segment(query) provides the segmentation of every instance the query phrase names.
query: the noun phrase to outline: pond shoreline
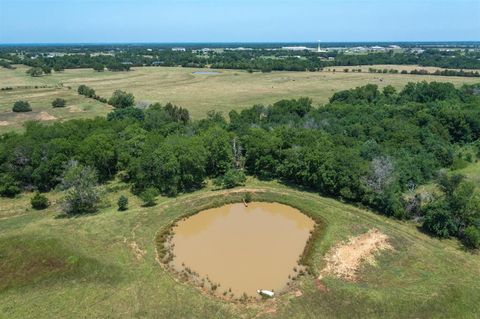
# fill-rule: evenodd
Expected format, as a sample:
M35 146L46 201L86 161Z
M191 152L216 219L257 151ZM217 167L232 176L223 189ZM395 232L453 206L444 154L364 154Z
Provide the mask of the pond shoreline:
M314 266L312 261L315 250L314 243L322 238L325 221L314 213L303 210L297 206L293 198L286 197L279 193L261 190L250 191L232 190L221 195L214 195L208 198L207 203L202 203L202 198L198 199L191 203L191 206L198 205L195 209L191 209L180 215L175 217L171 222L160 229L157 233L155 238L157 254L157 261L165 270L172 274L173 278L177 281L183 282L195 287L203 293L229 302L252 303L258 302L263 299L245 295L245 294L240 297L235 297L230 293L219 294L216 290L219 284L212 282L207 276L206 280L202 280L195 271L186 267L181 271L172 267L171 262L174 257L172 253L171 240L173 236L173 229L179 221L187 219L205 210L216 208L230 204L240 203L244 203L246 197L250 197L252 202L276 203L289 206L297 210L302 214L313 220L314 225L304 246L304 248L298 260L297 275L292 278L290 278L285 288L276 293L276 297L286 295L293 292L298 286L297 282L299 278L307 276L314 281L317 270Z

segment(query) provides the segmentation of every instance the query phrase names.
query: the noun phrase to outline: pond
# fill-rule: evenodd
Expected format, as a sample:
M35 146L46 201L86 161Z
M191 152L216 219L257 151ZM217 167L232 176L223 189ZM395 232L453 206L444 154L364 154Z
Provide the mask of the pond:
M210 71L195 71L197 72L193 72L193 74L200 75L216 75L221 74L220 72Z
M174 257L170 264L176 271L191 274L205 289L209 287L215 294L232 297L238 297L243 295L256 296L259 289L273 290L278 292L287 287L287 283L301 271L298 261L303 252L307 241L315 225L314 221L295 208L277 203L253 202L247 206L242 203L232 204L203 211L177 223L173 230L173 234L170 243Z

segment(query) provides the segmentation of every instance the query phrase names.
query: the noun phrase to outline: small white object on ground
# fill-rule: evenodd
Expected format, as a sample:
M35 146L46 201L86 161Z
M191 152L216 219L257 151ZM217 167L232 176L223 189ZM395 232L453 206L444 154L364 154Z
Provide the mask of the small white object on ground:
M269 297L273 297L275 293L273 291L265 290L257 290L257 293L263 296Z

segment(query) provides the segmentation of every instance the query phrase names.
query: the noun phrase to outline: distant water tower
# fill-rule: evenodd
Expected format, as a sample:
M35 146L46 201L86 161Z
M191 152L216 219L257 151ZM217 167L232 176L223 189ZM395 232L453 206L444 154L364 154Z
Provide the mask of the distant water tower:
M320 47L321 40L318 40L318 45L317 52L320 53L321 51L321 45Z

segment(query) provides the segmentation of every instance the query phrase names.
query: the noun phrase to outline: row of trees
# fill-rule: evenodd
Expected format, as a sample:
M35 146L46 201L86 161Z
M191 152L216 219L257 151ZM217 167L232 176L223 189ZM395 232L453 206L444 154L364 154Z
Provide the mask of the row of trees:
M126 47L108 54L103 51L103 47L96 48L82 48L82 53L70 48L61 48L69 54L53 56L36 52L42 48L29 48L30 52L26 52L22 55L18 55L7 48L3 49L4 53L0 55L8 58L9 63L25 64L40 72L34 74L49 74L52 70L57 71L74 68L91 68L100 72L106 68L111 71L127 71L133 66L170 66L201 67L210 66L214 68L228 69L261 70L265 72L274 70L295 71L315 71L326 67L339 66L351 66L383 64L396 65L415 65L439 67L453 69L480 69L480 53L476 51L456 51L452 52L430 49L420 52L407 51L396 54L392 51L384 52L356 54L350 54L339 51L320 53L308 51L267 50L260 48L253 50L233 51L227 50L222 52L214 51L197 52L193 50L180 51L164 50L149 51L145 48L131 47ZM458 71L457 76L475 76L474 72ZM450 75L452 71L448 71L445 75Z
M410 71L404 70L400 71L395 69L383 69L369 68L369 73L380 73L387 74L385 73L394 74L401 74L424 75L447 76L473 77L480 77L480 73L477 71L451 70L435 70L434 72L430 72L424 69L415 69ZM361 72L361 70L358 71ZM349 69L344 69L347 70ZM354 71L356 70L351 70Z
M264 179L275 179L309 188L320 193L371 207L384 214L398 218L423 218L425 230L440 236L457 236L469 243L480 227L480 204L467 198L477 198L476 192L465 180L458 184L450 196L446 186L442 196L423 202L416 196L405 197L405 193L414 193L417 186L436 179L440 170L452 167L457 157L456 149L468 144L476 143L480 136L480 99L477 95L480 87L466 86L459 89L448 83L409 83L400 93L390 86L380 91L376 85L370 85L336 93L327 105L315 109L310 99L284 100L269 106L257 105L239 112L229 112L229 122L219 113L211 111L205 119L192 122L186 109L169 104L165 105L155 104L145 109L133 108L134 98L125 92L116 92L112 98L117 107L106 119L74 120L47 126L39 123L27 123L24 134L8 133L0 138L0 195L12 196L24 189L47 191L55 187L69 189L64 182L66 172L73 169L82 176L95 175L100 184L116 176L131 184L133 191L150 203L158 193L171 196L201 188L207 178L212 178L219 187L232 187L244 183L246 173ZM93 209L80 205L67 211L78 213ZM447 212L451 218L443 218Z
M107 103L107 100L104 98L96 94L95 90L92 88L85 85L80 85L77 90L78 94L85 96L85 97L94 99L102 103Z

